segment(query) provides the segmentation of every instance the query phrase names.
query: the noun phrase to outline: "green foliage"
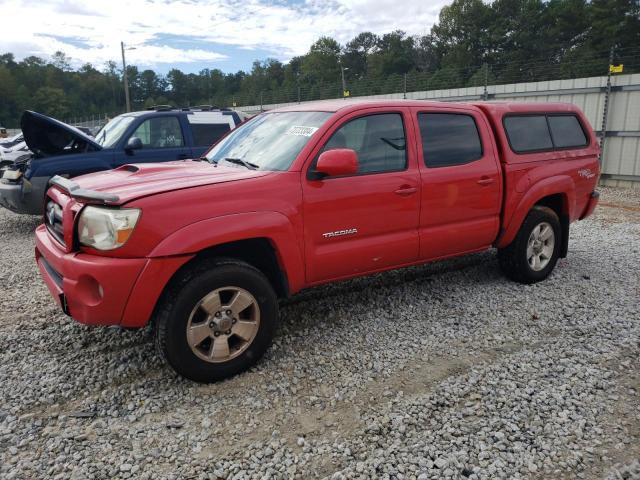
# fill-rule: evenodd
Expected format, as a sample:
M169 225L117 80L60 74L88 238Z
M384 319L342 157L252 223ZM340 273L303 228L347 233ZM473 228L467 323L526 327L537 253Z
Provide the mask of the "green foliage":
M38 89L33 96L33 109L37 111L56 118L65 118L69 113L69 105L63 89L44 86Z
M625 63L625 73L640 71L640 0L472 0L454 0L441 10L438 21L427 35L411 36L399 30L381 35L364 31L342 46L331 37L320 37L310 48L307 54L293 58L286 64L272 58L254 61L250 72L224 73L218 69L204 69L196 74L173 69L163 76L149 69L140 72L136 66L126 67L133 108L140 109L159 104L182 106L209 104L218 106L253 105L341 97L341 70L343 66L347 87L353 96L395 92L410 91L471 86L589 76L606 74L610 47L616 47L615 63ZM123 75L116 62L107 62L101 70L88 63L75 70L70 66L76 63L62 52L57 52L48 60L33 56L17 61L12 53L0 54L0 124L7 127L17 127L22 110L33 109L66 120L100 114L112 116L124 110Z

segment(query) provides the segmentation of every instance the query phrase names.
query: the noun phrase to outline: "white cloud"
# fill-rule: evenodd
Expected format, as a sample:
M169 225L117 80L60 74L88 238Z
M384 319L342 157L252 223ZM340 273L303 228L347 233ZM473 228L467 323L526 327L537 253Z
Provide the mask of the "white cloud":
M280 0L176 0L109 0L4 0L2 4L3 32L0 51L13 52L19 59L29 55L48 56L61 49L77 63L89 62L99 65L108 60L120 60L120 40L137 48L127 53L128 62L144 66L185 62L211 61L213 65L224 68L225 53L220 52L222 44L249 50L258 49L269 51L282 60L305 53L313 42L322 35L329 35L344 43L360 32L368 30L379 34L402 28L410 34L423 34L428 32L445 0L433 0L429 2L398 0L307 0L290 4Z

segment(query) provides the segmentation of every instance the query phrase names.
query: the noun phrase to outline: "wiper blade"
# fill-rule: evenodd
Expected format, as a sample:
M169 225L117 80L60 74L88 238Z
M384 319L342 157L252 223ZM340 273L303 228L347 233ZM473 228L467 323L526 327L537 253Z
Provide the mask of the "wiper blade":
M231 163L245 166L247 169L254 170L259 169L259 165L246 161L240 158L232 158L226 157L228 158L224 158L224 160Z

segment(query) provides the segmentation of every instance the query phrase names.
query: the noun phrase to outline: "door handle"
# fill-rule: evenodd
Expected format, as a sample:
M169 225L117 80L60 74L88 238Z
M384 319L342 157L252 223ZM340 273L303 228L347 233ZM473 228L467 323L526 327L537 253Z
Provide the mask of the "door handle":
M487 186L493 183L494 181L494 179L486 176L482 176L477 182L479 185L483 186Z
M404 185L399 188L393 192L399 195L404 196L410 195L417 192L417 188L409 185Z

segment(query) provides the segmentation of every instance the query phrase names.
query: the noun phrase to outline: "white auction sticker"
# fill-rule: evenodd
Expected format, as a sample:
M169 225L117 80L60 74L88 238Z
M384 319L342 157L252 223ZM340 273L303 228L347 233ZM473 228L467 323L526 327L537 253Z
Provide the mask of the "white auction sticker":
M292 126L286 133L287 135L304 136L309 137L313 135L318 129L317 127L297 126Z

